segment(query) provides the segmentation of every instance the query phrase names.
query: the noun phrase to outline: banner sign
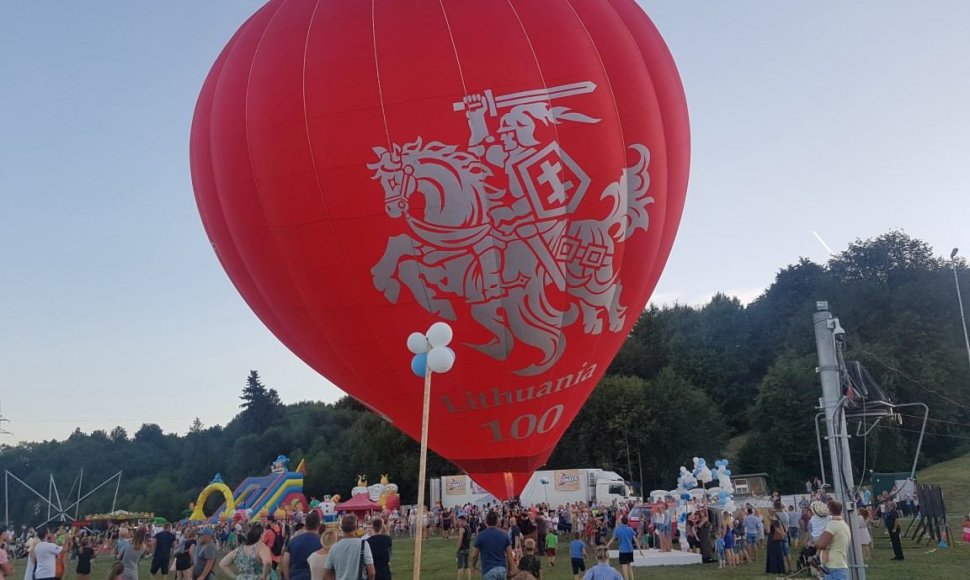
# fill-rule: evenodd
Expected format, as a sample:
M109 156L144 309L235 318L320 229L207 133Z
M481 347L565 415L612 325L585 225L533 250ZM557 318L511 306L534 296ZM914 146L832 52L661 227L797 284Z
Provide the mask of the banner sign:
M572 469L570 470L558 470L554 471L554 487L556 491L576 491L580 489L580 470Z

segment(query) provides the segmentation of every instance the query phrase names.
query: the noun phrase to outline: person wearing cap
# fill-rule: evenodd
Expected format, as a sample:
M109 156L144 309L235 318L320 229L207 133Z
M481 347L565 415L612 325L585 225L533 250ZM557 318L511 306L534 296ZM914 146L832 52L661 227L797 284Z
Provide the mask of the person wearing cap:
M582 580L623 580L623 576L609 565L609 554L608 549L604 546L597 546L595 552L597 560L597 564L586 571Z
M217 556L217 550L214 544L214 534L212 528L204 528L199 533L198 545L195 551L195 561L192 573L193 580L215 580L215 567Z

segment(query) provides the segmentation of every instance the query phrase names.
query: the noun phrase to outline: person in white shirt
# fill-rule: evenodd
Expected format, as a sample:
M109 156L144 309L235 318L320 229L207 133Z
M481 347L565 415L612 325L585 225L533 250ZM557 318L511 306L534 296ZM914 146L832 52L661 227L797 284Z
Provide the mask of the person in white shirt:
M34 580L53 580L56 576L56 560L62 549L53 542L54 537L49 529L40 529L37 535L42 539L34 548L33 552L35 564L33 575Z

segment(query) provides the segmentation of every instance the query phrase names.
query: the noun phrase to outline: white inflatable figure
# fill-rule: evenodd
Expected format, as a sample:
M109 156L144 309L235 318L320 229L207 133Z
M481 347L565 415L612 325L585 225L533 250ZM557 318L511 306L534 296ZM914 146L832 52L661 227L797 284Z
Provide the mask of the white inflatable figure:
M370 500L376 502L380 499L383 487L380 483L371 485L367 488L368 492L368 496Z
M358 475L358 480L356 486L352 488L351 493L352 497L359 495L369 495L369 490L367 486L367 481L365 475Z

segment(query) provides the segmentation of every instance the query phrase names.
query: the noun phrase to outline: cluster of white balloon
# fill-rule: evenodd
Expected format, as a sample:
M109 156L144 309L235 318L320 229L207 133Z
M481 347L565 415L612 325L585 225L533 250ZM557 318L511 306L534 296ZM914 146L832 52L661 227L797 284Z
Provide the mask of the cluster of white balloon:
M436 322L430 326L426 333L415 332L409 335L407 341L407 347L414 355L411 362L411 368L415 375L424 378L428 370L437 373L445 373L451 369L455 361L455 352L448 347L453 337L452 328L445 322Z

